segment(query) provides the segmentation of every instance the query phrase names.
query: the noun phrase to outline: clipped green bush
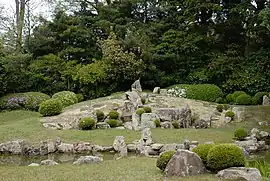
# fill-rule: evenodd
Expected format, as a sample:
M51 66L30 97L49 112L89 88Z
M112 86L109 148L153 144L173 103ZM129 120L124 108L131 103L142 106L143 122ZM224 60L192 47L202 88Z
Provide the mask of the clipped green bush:
M114 128L118 126L119 124L117 120L115 119L110 119L106 122L111 126L109 127Z
M62 103L63 107L65 107L78 103L78 101L77 97L75 93L70 91L63 91L59 92L53 95L52 98L55 99L59 99Z
M160 170L164 171L168 163L172 157L176 152L175 150L168 150L170 151L166 151L160 154L161 155L157 158L156 165Z
M204 101L215 102L218 98L223 96L223 92L222 91L218 86L211 84L199 84L195 85L183 84L178 84L180 85L175 85L168 88L168 91L171 92L176 92L182 89L185 90L183 94L181 94L181 97L184 97L183 96L189 99L201 100ZM176 91L173 90L175 89Z
M233 121L235 114L235 113L231 111L227 111L225 114L225 117L230 117Z
M136 110L136 114L141 115L144 113L145 113L145 112L144 108L139 108Z
M146 103L146 98L145 97L141 97L141 101L143 105L144 104Z
M227 103L233 103L233 98L232 94L228 94L226 97Z
M161 123L159 119L155 119L157 120L154 120L154 122L156 126L157 127L161 127Z
M228 110L230 107L228 104L223 104L223 110Z
M114 111L110 111L109 114L109 118L112 119L118 119L119 117L119 113L117 111L113 110Z
M199 144L198 146L191 150L194 152L198 154L198 155L202 160L205 165L207 164L207 158L209 150L215 146L215 144Z
M103 111L99 110L97 110L96 113L97 119L98 121L102 121L105 117L105 115Z
M244 138L248 136L248 134L246 130L242 128L239 128L235 130L234 135L234 136L236 139L241 141L245 139Z
M217 105L216 108L218 112L222 112L223 110L223 105Z
M84 101L84 97L83 94L79 93L80 94L76 94L76 95L78 102L80 102Z
M172 123L173 127L176 129L180 129L180 126L178 121L176 120L175 119Z
M260 92L256 93L252 99L252 104L257 105L261 105L263 100L263 96L265 95L269 95L269 93L267 92Z
M235 104L237 97L243 94L247 94L243 91L235 91L232 95L232 99Z
M143 107L143 108L146 114L147 113L151 113L152 112L152 108L150 107Z
M250 105L252 102L252 97L246 94L241 94L241 95L237 97L235 103L238 105Z
M56 99L51 99L47 100L41 103L39 109L39 113L43 116L52 116L57 115L61 113L63 106L62 108L62 104L60 100Z
M215 172L228 168L233 167L241 167L245 166L245 158L244 153L242 149L235 145L229 144L221 144L215 146L209 150L207 158L207 167L210 171Z
M84 117L86 118L82 118L79 123L79 128L83 130L91 130L95 128L96 122L93 118L89 117Z

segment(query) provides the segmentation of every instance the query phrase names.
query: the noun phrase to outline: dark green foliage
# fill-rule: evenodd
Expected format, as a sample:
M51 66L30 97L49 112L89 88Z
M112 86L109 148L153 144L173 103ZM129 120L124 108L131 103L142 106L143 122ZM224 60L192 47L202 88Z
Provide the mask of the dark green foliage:
M230 117L233 121L235 114L233 111L227 111L225 114L226 117Z
M76 94L76 96L78 100L78 102L80 102L84 101L84 97L83 94L79 93L80 94Z
M257 105L261 105L263 100L263 96L265 95L269 95L269 93L267 92L260 92L256 93L252 99L252 104Z
M224 111L223 110L223 105L217 105L216 109L220 112Z
M97 119L98 121L102 121L104 119L105 115L103 111L99 110L97 110L96 113Z
M157 127L161 127L161 123L159 119L155 119L157 120L154 120L154 122L156 126Z
M205 165L207 164L207 158L209 150L215 146L215 144L199 144L198 146L191 150L196 153L197 153L202 160Z
M47 100L41 103L39 109L39 113L43 116L52 116L57 115L61 113L63 107L61 101L57 99L51 99Z
M119 115L119 113L118 112L113 110L114 111L110 111L109 114L108 114L110 119L118 119Z
M234 133L234 137L238 140L242 141L244 138L248 136L248 134L246 130L242 128L237 128L239 129L236 129Z
M180 127L179 122L175 120L172 122L172 124L175 129L179 129Z
M141 116L144 112L145 114L145 112L144 108L139 108L136 110L136 114L140 115Z
M70 91L61 91L63 92L59 92L53 95L52 98L53 99L57 99L61 101L63 106L64 107L65 107L78 103L78 100L76 94Z
M143 97L141 99L142 104L145 104L146 103L146 99L147 98Z
M151 107L143 107L143 108L146 114L147 113L151 113L152 111Z
M244 153L242 149L235 145L229 144L221 144L215 146L209 150L207 158L207 166L210 171L216 172L227 168L234 167L241 167L245 166L245 158Z
M176 85L169 88L170 89L175 87L179 87L180 88L185 89L186 94L186 98L198 100L208 101L213 102L215 102L215 100L223 95L222 91L218 86L209 84L188 85L186 84L178 84L180 85Z
M160 170L164 171L168 163L172 157L176 152L175 150L171 150L164 152L160 154L160 155L157 159L156 165Z
M96 122L93 118L89 117L85 117L87 118L82 118L79 123L79 128L82 130L90 130L95 129L95 126Z
M236 104L239 105L248 105L252 103L252 97L246 94L242 94L236 98Z
M237 97L243 94L247 94L243 91L235 91L232 95L232 99L235 104Z
M224 110L227 110L231 107L227 104L224 104L223 107Z
M118 126L119 124L119 122L115 119L110 119L106 122L111 126L109 127L114 128Z
M220 97L216 99L215 102L220 104L224 103L224 101L222 97Z
M229 103L233 103L233 95L232 94L228 94L226 97L227 102Z

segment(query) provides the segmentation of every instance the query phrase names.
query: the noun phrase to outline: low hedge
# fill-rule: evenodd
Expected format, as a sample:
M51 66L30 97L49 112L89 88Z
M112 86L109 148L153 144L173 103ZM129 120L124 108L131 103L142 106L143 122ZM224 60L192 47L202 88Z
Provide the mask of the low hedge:
M39 92L27 92L25 93L19 93L9 94L5 96L0 98L0 109L3 110L16 110L20 109L27 110L38 111L40 104L44 101L50 99L50 96L46 94Z
M63 107L65 107L78 103L78 99L75 93L70 91L62 91L60 92L59 92L53 95L52 98L55 99L59 99L62 103Z
M241 95L237 97L235 103L238 105L250 105L252 102L252 97L246 94L241 94Z
M238 96L239 96L243 94L247 94L243 91L235 91L232 95L232 101L235 103Z
M207 164L207 158L209 150L215 146L215 144L199 144L198 146L191 150L194 152L198 154L198 155L202 160L204 164Z
M184 84L180 84L172 86L166 89L168 89L168 92L174 92L169 90L174 90L172 89L176 88L176 90L184 89L185 95L180 95L183 97L190 99L200 100L204 101L215 102L218 98L223 96L223 93L221 89L217 86L212 84L198 84L194 85Z

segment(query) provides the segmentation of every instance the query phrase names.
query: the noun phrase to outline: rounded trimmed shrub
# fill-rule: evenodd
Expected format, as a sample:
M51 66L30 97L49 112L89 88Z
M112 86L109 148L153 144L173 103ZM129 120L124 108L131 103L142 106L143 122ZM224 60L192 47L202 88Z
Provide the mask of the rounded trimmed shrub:
M246 94L242 94L236 98L236 104L239 105L250 105L252 102L252 97Z
M150 107L143 107L143 108L146 114L147 113L151 113L152 112L152 108Z
M191 150L194 152L198 154L198 155L202 160L204 164L207 164L207 157L209 150L215 146L215 144L199 144L198 146Z
M119 124L117 120L115 119L110 119L106 122L111 126L109 127L114 128L118 126Z
M98 121L102 121L104 119L105 115L103 111L99 110L97 110L96 113L97 119Z
M79 123L79 128L83 130L91 130L95 128L96 122L93 118L89 117L84 117L86 118L82 118Z
M146 98L145 97L141 97L141 101L143 105L144 104L146 103Z
M65 107L78 103L78 101L77 97L75 93L70 91L63 91L59 92L53 95L52 98L55 99L59 99L62 103L63 107Z
M83 94L79 93L80 94L76 94L76 95L78 102L80 102L84 101L84 97Z
M62 108L62 104L60 100L56 99L51 99L47 100L41 103L39 109L39 113L43 116L52 116L57 115L61 113L63 106Z
M244 153L242 149L235 145L229 144L221 144L215 146L209 150L207 158L207 168L211 171L216 172L227 168L234 167L241 167L245 166L245 158Z
M227 103L233 103L233 98L232 94L228 94L226 97Z
M240 129L236 129L234 133L234 136L236 139L242 141L240 140L244 140L244 138L248 136L248 134L246 130L242 128L238 128Z
M166 151L160 154L160 155L157 159L156 165L160 170L164 171L168 163L172 157L176 152L175 150L168 150L170 151Z
M178 121L174 120L172 123L173 127L176 129L180 129L180 126Z
M243 91L235 91L232 95L232 99L235 104L237 97L243 94L247 94Z
M161 123L159 119L155 119L157 120L154 120L154 122L156 126L157 127L161 127Z
M216 109L217 109L218 112L222 112L223 110L223 105L217 105Z
M261 105L263 100L263 96L265 95L269 95L269 93L267 92L260 92L256 93L252 99L252 104L257 105Z
M144 108L139 108L136 110L136 114L141 115L144 113L145 113L145 112Z
M225 114L225 117L230 117L233 121L235 114L235 113L231 111L227 111Z
M117 111L113 110L114 111L110 111L109 114L108 114L110 119L118 119L119 117L119 113Z

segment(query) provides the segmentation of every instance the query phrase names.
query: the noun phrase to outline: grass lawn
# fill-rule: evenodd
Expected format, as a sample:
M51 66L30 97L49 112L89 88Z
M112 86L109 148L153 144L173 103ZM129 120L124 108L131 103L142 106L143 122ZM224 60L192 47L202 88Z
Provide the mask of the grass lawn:
M213 175L207 174L194 177L176 178L163 178L162 172L155 166L156 159L143 157L138 157L136 158L131 158L121 159L116 161L112 160L105 161L99 164L86 165L78 166L74 166L70 164L64 164L51 167L42 166L38 167L16 166L17 167L11 166L0 167L0 177L2 181L77 181L95 181L146 181L175 181L179 180L184 181L215 181L219 180Z
M140 139L140 132L137 132L129 130L116 130L118 129L98 130L85 131L75 130L53 130L45 129L42 125L40 121L40 114L35 112L21 111L13 111L11 112L6 112L0 113L0 142L1 142L19 139L24 139L32 143L39 143L41 140L52 139L59 137L63 140L68 142L81 141L85 141L89 142L93 144L106 145L112 145L113 141L115 137L121 135L125 137L127 143L129 143L136 139ZM233 130L230 128L222 128L216 129L153 129L152 132L153 138L155 142L164 143L182 143L185 137L190 140L195 140L201 142L211 141L220 142L231 142L233 137Z

